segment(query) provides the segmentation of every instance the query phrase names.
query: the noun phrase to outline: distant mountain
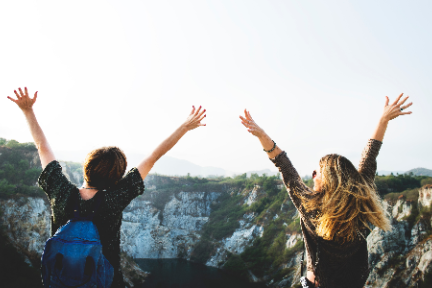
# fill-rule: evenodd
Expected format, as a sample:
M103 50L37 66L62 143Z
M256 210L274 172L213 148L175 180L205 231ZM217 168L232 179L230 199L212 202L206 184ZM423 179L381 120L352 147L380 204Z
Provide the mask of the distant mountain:
M244 173L237 173L220 168L219 167L207 166L204 167L193 163L187 160L180 159L168 156L164 156L158 160L152 169L150 173L156 173L164 175L177 176L186 176L189 172L190 176L213 177L221 176L228 177L236 176ZM252 172L260 175L265 174L268 176L276 175L278 171L272 171L269 169L263 169L265 170L252 171L246 172L249 178ZM144 159L144 155L132 154L127 155L128 159L128 163L138 163Z
M156 173L165 175L169 175L184 176L188 174L191 176L200 176L204 177L211 176L229 176L233 173L221 168L208 166L204 167L200 166L189 161L168 156L164 156L158 160L152 169L150 173Z
M390 175L392 172L394 175L401 174L409 174L412 172L414 175L419 176L428 176L432 177L432 170L424 168L417 168L406 171L391 171L381 170L377 172L379 176L380 175Z
M424 168L416 168L405 172L405 174L408 174L412 172L414 175L421 176L427 176L432 177L432 170Z
M392 172L395 175L399 174L403 174L406 172L404 171L395 171L379 170L381 171L377 171L378 175L383 176L381 175L385 175L386 176L391 174Z
M186 176L189 172L190 176L213 177L221 176L228 177L243 174L226 170L222 168L209 166L204 167L193 163L189 161L168 156L164 156L158 160L151 171L152 174L156 173L158 174L172 176ZM88 151L55 151L57 158L61 160L72 161L82 163ZM128 169L138 165L147 155L135 153L127 153ZM253 171L246 172L249 178L252 172L260 175L265 174L268 176L276 175L278 171L272 171L268 169Z

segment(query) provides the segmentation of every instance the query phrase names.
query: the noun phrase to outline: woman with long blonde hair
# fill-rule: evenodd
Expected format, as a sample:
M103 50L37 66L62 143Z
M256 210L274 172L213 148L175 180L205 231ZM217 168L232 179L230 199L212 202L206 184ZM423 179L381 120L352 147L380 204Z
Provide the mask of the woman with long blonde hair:
M284 183L291 199L298 211L301 219L301 228L307 254L307 277L301 277L301 283L303 287L340 288L352 287L357 288L363 287L369 273L367 244L366 240L372 225L387 231L391 226L376 190L374 180L377 167L376 159L381 146L387 126L390 120L402 115L411 114L403 111L413 103L404 105L408 97L401 100L403 93L390 105L387 96L383 113L373 134L363 152L358 170L346 157L335 154L330 154L322 157L319 163L319 168L312 173L314 184L313 190L306 186L287 156L252 118L250 113L246 109L244 117L240 116L242 123L248 131L259 139L265 152L282 174Z

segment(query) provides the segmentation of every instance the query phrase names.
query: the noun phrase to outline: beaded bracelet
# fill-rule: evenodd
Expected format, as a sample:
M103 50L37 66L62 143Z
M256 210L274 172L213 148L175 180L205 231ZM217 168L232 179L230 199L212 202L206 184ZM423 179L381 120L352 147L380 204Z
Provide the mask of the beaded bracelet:
M268 151L264 149L262 150L268 153L272 152L272 150L273 152L276 147L276 144L274 140L272 140L274 144L274 145L272 149Z

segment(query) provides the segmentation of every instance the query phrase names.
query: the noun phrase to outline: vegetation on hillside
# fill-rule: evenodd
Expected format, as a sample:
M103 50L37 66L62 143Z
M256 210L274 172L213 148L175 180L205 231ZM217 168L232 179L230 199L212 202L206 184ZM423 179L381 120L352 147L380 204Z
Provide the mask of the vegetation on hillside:
M395 175L391 174L386 176L376 176L375 181L379 194L383 196L390 193L399 193L407 190L421 187L427 184L432 184L432 177L426 176L417 176L412 173L408 174L401 174Z
M33 163L35 152L37 156L37 150L33 143L19 143L14 140L6 140L0 137L0 198L5 198L22 195L36 196L40 196L44 195L41 189L35 185L42 170L39 163Z
M272 275L276 278L281 279L292 271L288 269L280 269L281 265L285 263L299 251L303 249L302 241L298 241L296 245L290 249L286 249L287 234L300 234L299 217L292 217L297 214L291 202L279 176L260 176L253 174L248 178L243 174L231 179L226 177L223 181L230 189L213 204L209 222L203 227L201 239L194 250L191 259L198 262L205 263L215 251L220 240L231 235L240 226L239 221L246 215L253 218L252 223L259 225L266 225L262 237L256 237L251 246L247 247L241 255L228 254L228 258L223 268L239 275L246 276L249 269L257 276ZM249 206L244 204L245 196L254 188L258 190L257 201ZM234 187L229 186L232 182Z

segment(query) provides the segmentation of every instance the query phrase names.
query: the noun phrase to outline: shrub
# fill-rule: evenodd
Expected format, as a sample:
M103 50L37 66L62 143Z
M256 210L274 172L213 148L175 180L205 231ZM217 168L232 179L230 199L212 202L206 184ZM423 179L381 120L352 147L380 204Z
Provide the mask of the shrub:
M428 184L432 184L432 177L428 177L426 178L421 180L421 186L427 185Z
M201 241L197 243L191 255L191 260L195 262L201 263L205 264L215 250L215 244L210 241L206 239L202 239Z
M411 201L416 202L418 201L419 193L419 189L417 188L413 188L415 189L409 189L404 191L400 193L390 193L385 195L384 198L386 200L392 203L395 203L401 195L403 195L407 201Z

